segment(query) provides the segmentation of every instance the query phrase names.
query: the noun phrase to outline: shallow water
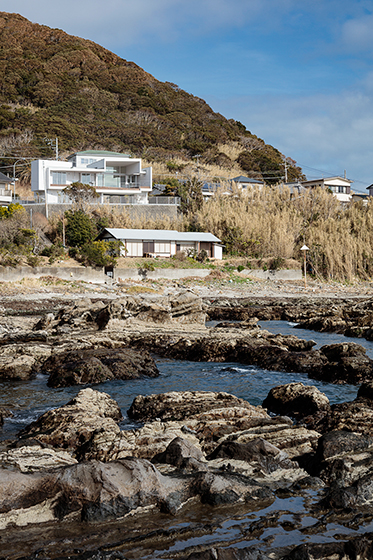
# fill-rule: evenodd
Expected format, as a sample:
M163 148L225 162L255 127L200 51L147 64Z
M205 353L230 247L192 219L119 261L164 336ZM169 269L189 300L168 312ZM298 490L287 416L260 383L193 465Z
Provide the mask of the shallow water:
M10 558L19 558L11 554L22 541L30 543L29 553L38 548L42 541L65 555L65 551L86 546L91 538L91 544L87 547L92 551L92 542L101 545L128 540L128 544L118 546L129 559L173 558L186 551L192 551L195 546L219 543L224 546L244 547L257 545L263 550L306 542L329 542L353 531L338 522L325 523L325 527L312 531L319 521L312 513L312 504L320 499L318 492L308 490L301 495L285 499L275 498L272 504L236 506L233 510L196 505L184 508L181 520L161 514L151 517L145 524L127 520L113 522L106 526L89 527L85 524L75 524L72 528L67 525L54 525L49 533L41 533L39 528L34 529L37 534L33 535L29 528L20 531L16 544L9 536ZM359 388L349 385L334 385L310 379L305 374L268 371L258 367L233 363L191 362L155 358L161 374L158 378L106 382L93 388L107 393L119 403L124 417L121 425L124 430L140 426L128 418L126 413L136 395L189 390L224 391L245 399L254 405L260 405L273 386L291 382L300 382L315 386L327 395L332 404L354 399ZM52 389L47 387L47 376L37 375L34 379L23 382L0 382L0 405L9 407L14 415L6 420L0 434L2 440L14 437L16 433L47 410L63 405L76 395L82 387ZM364 345L369 355L373 358L373 343L362 339L350 339L340 335L295 329L294 324L282 321L261 321L261 326L273 333L290 334L317 342L317 347L337 342L352 341ZM250 525L272 515L278 516L277 522L257 534L252 532ZM373 524L370 520L357 531L373 530ZM156 534L164 532L168 535L151 537L152 531ZM286 523L294 525L292 530L287 529Z
M204 391L224 391L244 399L255 405L260 405L272 387L291 382L302 382L309 385L313 385L326 394L332 404L352 400L356 397L358 387L350 385L334 385L310 379L305 374L270 371L258 367L236 363L193 362L155 358L161 375L157 378L109 381L94 387L98 390L105 392L117 401L122 410L124 419L120 426L125 429L130 429L138 425L128 419L126 412L137 395L156 394L171 391L199 390ZM82 386L56 389L47 388L47 376L37 375L34 379L22 382L0 382L0 406L10 407L14 417L5 419L5 423L0 435L2 440L14 437L18 431L37 418L47 410L63 405L71 399L81 390ZM293 324L283 321L262 321L261 326L273 333L294 334L301 338L316 340L318 346L350 340L363 344L373 358L373 343L362 339L350 339L341 335L321 333L293 328Z

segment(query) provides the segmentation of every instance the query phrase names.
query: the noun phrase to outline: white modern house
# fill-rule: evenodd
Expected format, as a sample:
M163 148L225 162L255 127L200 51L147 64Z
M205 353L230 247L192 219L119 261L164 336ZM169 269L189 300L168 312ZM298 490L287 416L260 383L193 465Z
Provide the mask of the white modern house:
M151 256L170 257L174 255L178 252L187 252L190 250L194 250L198 253L205 250L209 258L222 259L222 246L221 242L217 237L210 233L198 232L179 232L175 230L160 230L134 229L106 228L101 231L96 240L101 240L112 241L119 240L123 243L122 256L135 257Z
M12 180L1 172L0 173L0 204L7 205L11 203L12 201Z
M31 188L37 201L45 201L46 205L66 203L71 202L62 190L75 182L80 182L94 187L99 195L98 202L103 203L123 204L121 203L148 204L148 194L152 189L152 167L141 169L141 159L132 157L128 155L109 151L90 150L76 153L68 157L66 161L52 160L34 160L31 165Z
M350 202L352 196L351 193L351 187L352 181L351 181L344 177L337 176L335 177L331 177L325 178L306 181L301 182L302 186L306 188L313 188L320 187L325 188L331 192L341 203L346 203Z

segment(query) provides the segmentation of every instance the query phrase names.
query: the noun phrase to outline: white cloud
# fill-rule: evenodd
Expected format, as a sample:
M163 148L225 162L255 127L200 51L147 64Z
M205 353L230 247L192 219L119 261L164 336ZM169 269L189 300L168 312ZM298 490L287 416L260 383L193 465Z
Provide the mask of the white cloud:
M341 32L341 37L344 48L351 52L355 52L371 50L373 43L373 36L372 32L373 24L373 15L369 14L358 18L348 20L343 24Z

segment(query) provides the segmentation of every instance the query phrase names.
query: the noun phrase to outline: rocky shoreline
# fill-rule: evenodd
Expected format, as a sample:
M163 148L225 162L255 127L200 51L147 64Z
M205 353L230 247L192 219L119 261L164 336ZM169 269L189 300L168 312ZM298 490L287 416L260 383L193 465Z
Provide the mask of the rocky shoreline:
M203 300L191 291L183 291L163 297L126 296L110 300L84 299L62 305L48 313L24 317L3 316L0 339L0 378L16 383L40 373L49 376L49 386L87 385L69 403L45 413L13 439L2 443L0 453L0 494L1 560L104 559L140 558L159 543L191 542L162 554L162 558L238 560L365 559L373 557L373 471L371 467L373 456L373 365L364 348L354 343L332 344L315 351L315 343L292 336L274 335L256 325L260 318L281 318L304 323L314 316L330 327L332 317L343 317L345 332L358 327L368 336L370 299L334 301L333 310L327 300L307 306L298 299L286 303L260 300ZM303 373L326 382L361 384L356 400L331 406L326 396L314 387L294 382L272 389L260 408L225 392L188 391L136 397L127 413L139 426L129 430L120 429L121 409L108 394L95 390L94 384L107 380L157 377L157 368L150 353L185 360L250 363L274 370ZM313 536L306 544L271 547L270 529ZM266 513L246 520L239 535L214 542L213 536L228 519L233 525L254 511ZM295 498L309 504L309 517L312 523L275 505ZM326 543L323 534L330 523L340 529L340 536ZM191 545L194 536L207 535L205 543ZM206 317L222 322L215 327L205 327ZM24 538L28 539L28 551L24 551Z

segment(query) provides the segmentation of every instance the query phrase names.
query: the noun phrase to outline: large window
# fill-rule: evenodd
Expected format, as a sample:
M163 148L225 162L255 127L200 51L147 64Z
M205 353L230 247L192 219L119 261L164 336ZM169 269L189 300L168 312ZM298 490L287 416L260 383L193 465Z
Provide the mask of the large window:
M82 173L81 176L81 182L84 184L90 184L91 182L91 174L89 173Z
M52 172L52 184L57 185L66 185L66 172Z
M155 242L155 252L157 253L170 254L170 242Z

